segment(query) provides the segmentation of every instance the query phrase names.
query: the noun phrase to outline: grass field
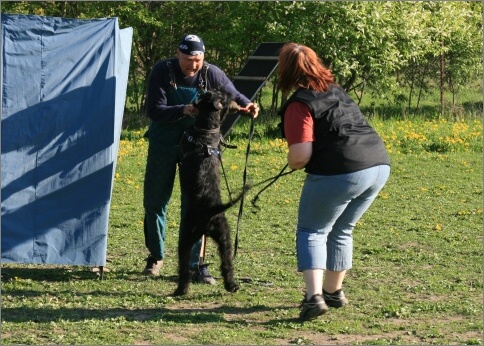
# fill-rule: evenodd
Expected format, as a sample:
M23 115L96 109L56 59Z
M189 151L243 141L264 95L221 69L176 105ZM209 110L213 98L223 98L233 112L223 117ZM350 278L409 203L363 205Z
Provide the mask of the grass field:
M150 278L140 275L147 252L144 247L142 193L147 144L142 138L143 130L124 132L120 146L111 210L108 244L108 272L101 281L87 267L2 264L2 344L359 344L482 344L483 327L482 256L482 121L410 120L403 121L374 119L373 124L382 136L391 154L392 174L385 188L355 229L354 268L349 271L344 289L351 304L342 309L334 310L314 321L303 323L296 321L304 287L301 274L296 271L295 232L297 204L305 173L298 172L285 176L261 195L255 208L250 202L259 189L249 191L240 225L238 254L235 260L236 276L241 283L241 290L233 295L225 292L222 286L192 285L187 297L175 298L170 296L176 286L176 249L179 219L179 189L177 185L170 205L166 260L161 277ZM285 163L286 147L282 140L268 135L276 127L266 124L257 128L249 159L248 178L255 183L276 175ZM238 145L238 149L227 149L222 156L230 191L235 192L241 188L245 156L247 123L242 122L233 130L232 144ZM212 273L220 280L214 243L209 242L207 256ZM238 207L226 212L235 235ZM223 183L225 200L229 195Z

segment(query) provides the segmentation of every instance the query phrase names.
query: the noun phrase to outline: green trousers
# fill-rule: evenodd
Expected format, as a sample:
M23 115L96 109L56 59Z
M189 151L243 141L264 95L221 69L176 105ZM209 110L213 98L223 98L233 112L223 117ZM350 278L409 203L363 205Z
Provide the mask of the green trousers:
M186 128L193 124L194 119L186 117L174 123L168 124L162 124L158 122L151 122L148 133L149 143L144 185L144 196L143 203L145 211L144 224L144 228L145 244L152 257L159 259L165 258L165 244L167 224L167 210L172 194L176 176L177 166L180 159L180 154L178 145L181 137ZM199 256L201 245L201 240L192 247L191 267L197 267L199 260ZM180 216L184 215L185 209L184 197L182 195L181 200L181 211Z

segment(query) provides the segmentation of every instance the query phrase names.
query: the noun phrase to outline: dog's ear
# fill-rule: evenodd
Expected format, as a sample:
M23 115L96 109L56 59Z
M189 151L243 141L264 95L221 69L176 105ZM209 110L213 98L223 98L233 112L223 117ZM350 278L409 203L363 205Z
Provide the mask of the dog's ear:
M223 102L222 104L223 99L219 97L218 97L213 100L212 101L213 105L215 109L220 110L224 108Z

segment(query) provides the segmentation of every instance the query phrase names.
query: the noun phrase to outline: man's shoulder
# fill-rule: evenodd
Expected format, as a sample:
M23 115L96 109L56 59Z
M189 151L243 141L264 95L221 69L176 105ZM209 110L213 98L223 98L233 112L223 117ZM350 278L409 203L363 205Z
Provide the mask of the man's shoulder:
M224 71L216 65L206 62L203 64L205 65L204 68L206 69L209 76L215 77L217 78L226 77L226 75Z
M150 80L154 83L166 87L170 80L170 73L171 75L170 69L168 66L167 62L171 61L173 59L165 59L161 60L158 60L153 66L151 70L150 76Z
M161 59L157 61L154 65L154 68L168 68L169 64L175 64L176 60L176 58L167 58L165 59Z

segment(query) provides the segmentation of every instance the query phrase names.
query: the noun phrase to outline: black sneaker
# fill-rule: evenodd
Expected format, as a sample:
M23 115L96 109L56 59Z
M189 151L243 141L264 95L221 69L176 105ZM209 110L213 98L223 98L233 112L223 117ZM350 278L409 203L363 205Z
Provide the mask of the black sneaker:
M208 268L208 264L202 264L195 268L194 267L194 271L192 275L193 282L205 284L214 285L216 284L216 281L213 276L209 274Z
M146 275L157 276L159 275L160 270L163 265L163 260L158 260L151 256L151 255L146 258L146 265L142 273Z
M312 320L325 313L330 310L329 309L323 298L322 294L315 294L308 300L304 299L300 307L300 313L299 318L304 321Z
M323 296L324 300L329 307L338 308L339 308L349 303L348 299L345 296L344 292L340 289L333 293L329 293L324 290L323 291Z

